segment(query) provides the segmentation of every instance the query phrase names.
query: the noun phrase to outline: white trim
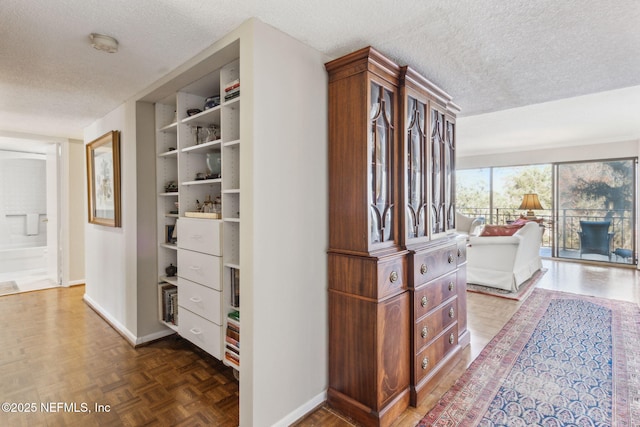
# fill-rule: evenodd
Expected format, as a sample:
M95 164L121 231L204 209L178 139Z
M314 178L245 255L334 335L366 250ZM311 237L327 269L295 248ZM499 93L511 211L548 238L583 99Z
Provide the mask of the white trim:
M85 284L85 280L83 278L82 280L78 280L70 281L65 285L64 283L63 285L64 287L68 287L72 286L83 285Z
M126 328L105 310L85 293L83 299L87 305L91 308L99 315L134 347L138 346L142 344L163 338L176 333L174 331L168 328L142 337L138 337Z
M301 419L326 401L327 397L327 390L325 390L319 394L300 406L296 409L280 420L273 424L274 427L286 427L291 425L297 421Z

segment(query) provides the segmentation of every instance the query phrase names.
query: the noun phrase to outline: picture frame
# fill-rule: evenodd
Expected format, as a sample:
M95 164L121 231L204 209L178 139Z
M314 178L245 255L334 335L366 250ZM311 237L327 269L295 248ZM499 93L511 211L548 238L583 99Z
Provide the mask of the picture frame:
M120 131L114 130L107 133L86 145L87 184L88 194L88 222L100 225L114 227L121 227L120 160Z

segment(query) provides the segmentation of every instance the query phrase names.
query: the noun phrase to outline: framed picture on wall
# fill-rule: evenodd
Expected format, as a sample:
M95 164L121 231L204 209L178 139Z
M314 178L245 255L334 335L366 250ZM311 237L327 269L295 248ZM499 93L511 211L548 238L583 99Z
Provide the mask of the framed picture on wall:
M121 227L120 174L120 131L111 131L86 145L86 150L88 193L88 219L90 223L114 227Z

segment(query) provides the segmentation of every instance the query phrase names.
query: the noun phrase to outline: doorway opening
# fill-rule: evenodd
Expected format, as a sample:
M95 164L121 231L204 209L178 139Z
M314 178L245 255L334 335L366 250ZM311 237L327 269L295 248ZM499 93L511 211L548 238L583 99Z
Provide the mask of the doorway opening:
M62 282L60 232L58 195L60 186L60 168L61 148L59 143L49 143L22 140L18 142L3 141L0 145L0 295L36 290L60 286Z

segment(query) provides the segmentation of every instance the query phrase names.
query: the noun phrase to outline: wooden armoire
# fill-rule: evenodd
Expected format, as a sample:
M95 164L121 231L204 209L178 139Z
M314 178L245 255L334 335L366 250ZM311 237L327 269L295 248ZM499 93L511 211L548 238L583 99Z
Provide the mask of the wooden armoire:
M454 363L462 348L470 342L466 324L465 267L466 256L465 241L455 235L455 115L459 110L449 95L408 67L400 67L370 46L325 64L329 78L329 175L330 229L328 258L329 296L329 405L365 425L388 426L411 404L415 405L428 393L439 376Z

